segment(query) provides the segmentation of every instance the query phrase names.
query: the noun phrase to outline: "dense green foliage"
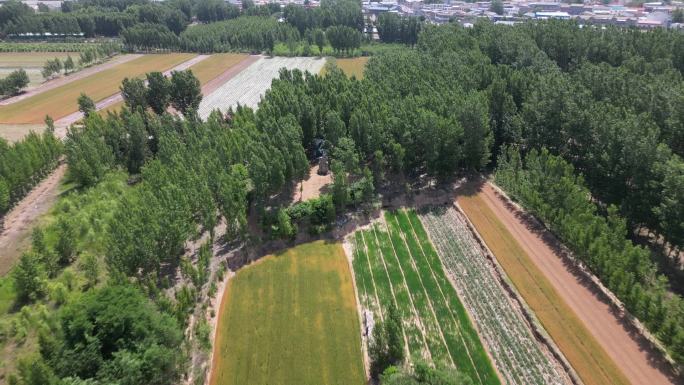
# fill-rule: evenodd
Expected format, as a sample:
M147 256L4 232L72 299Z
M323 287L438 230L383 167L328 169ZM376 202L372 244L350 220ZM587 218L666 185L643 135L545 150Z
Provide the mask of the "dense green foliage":
M663 31L637 32L609 28L605 30L582 29L571 23L552 21L512 27L480 23L470 30L455 26L427 27L421 34L416 50L394 50L374 57L367 63L364 80L350 80L333 70L323 79L314 77L296 78L288 75L275 82L269 94L279 111L296 115L303 130L304 146L309 147L314 138L323 137L336 146L344 136L351 138L355 144L361 164L381 163L387 174L418 175L424 173L441 178L449 178L456 171L464 169L478 170L487 166L503 145L517 143L525 152L543 147L573 164L576 171L584 174L591 194L602 205L616 205L629 226L620 233L624 243L632 230L644 225L677 247L682 245L684 232L680 213L684 211L681 189L684 179L680 145L683 124L678 113L684 89L676 46L683 36ZM634 310L660 336L660 326L651 323L650 315ZM674 302L672 320L681 324L682 316ZM664 341L674 351L681 348L669 335ZM610 260L599 253L590 252L593 258ZM620 250L623 260L631 260L630 253ZM609 277L596 272L610 288Z
M11 96L16 94L28 85L30 80L27 74L24 69L19 69L10 73L9 75L2 79L0 79L0 96Z
M422 27L422 23L420 19L416 17L402 17L393 13L383 13L378 16L377 25L378 34L381 41L387 43L391 43L398 42L411 45L415 45L418 40L418 36Z
M59 326L55 328L56 334L42 333L40 341L41 354L48 365L59 378L92 379L104 384L122 383L131 384L167 384L178 376L183 358L179 351L182 335L174 319L169 315L162 313L136 288L128 286L110 286L90 291L66 304L59 312ZM41 385L59 384L55 380Z
M454 369L435 369L424 363L417 363L413 373L399 370L395 367L390 367L381 377L380 385L470 385L474 382L468 377Z
M24 196L37 183L55 167L58 159L62 152L61 142L53 135L53 131L49 129L40 135L32 132L20 141L10 144L0 138L0 215L7 211L10 206Z
M544 220L582 262L586 264L626 306L629 311L638 318L669 347L674 358L681 362L684 358L684 325L681 321L684 317L684 302L681 297L672 295L667 290L666 278L657 275L648 250L634 245L625 238L628 232L625 220L620 217L615 206L608 206L608 217L600 216L582 177L576 175L572 166L560 157L551 155L545 148L540 152L534 149L523 159L515 148L505 148L499 159L496 181L535 215Z
M391 304L388 309L387 314L387 320L379 323L374 326L372 338L369 348L369 355L371 362L371 377L376 378L391 365L400 365L404 357L404 351L403 334L401 324L401 318L395 305Z

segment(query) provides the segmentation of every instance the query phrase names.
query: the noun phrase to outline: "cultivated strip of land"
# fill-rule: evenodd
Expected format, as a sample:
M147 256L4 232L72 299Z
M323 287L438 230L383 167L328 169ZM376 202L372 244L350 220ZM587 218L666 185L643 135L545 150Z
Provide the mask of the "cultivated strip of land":
M561 257L541 238L545 234L533 233L516 213L509 208L507 203L497 196L492 186L485 184L478 192L458 197L458 201L514 284L585 384L669 384L674 383L654 365L645 343L632 336L608 304L600 299L590 283L581 281L563 261Z
M223 112L240 105L256 108L262 97L270 87L273 79L278 77L281 68L296 69L313 73L318 73L325 63L325 58L315 58L259 57L256 61L209 94L204 96L197 113L205 120L213 110L218 109Z
M463 216L452 207L438 207L422 213L420 217L452 282L475 322L488 347L497 367L509 384L531 385L562 384L570 384L571 380L562 367L534 336L520 308L510 296L496 275L483 249L478 243L468 227ZM407 216L399 216L400 221L411 223Z
M208 95L232 77L258 58L258 56L250 56L243 54L225 53L223 54L214 54L196 63L189 68L198 79L202 87L202 95ZM124 103L122 99L98 110L103 117L109 112L119 112Z
M143 55L135 54L128 54L126 55L119 55L102 64L92 66L66 76L62 76L45 82L35 87L30 88L21 94L10 98L5 99L0 101L0 106L9 105L61 86L79 80L124 63L140 58Z
M62 138L66 136L66 128L83 118L83 114L79 111L76 111L56 121L55 124L56 128L55 133L58 137ZM96 110L99 111L107 110L114 111L118 110L123 103L123 97L120 92L118 92L101 100L96 103ZM163 71L164 76L170 76L171 72L178 71L184 71L205 60L210 56L207 55L197 55L188 60L181 63L168 70ZM142 74L141 77L145 74Z
M339 58L335 60L337 67L341 69L348 77L354 76L358 79L363 79L365 67L370 57L363 57L349 58ZM321 72L321 76L326 74L325 68Z
M117 93L121 82L124 78L139 77L151 71L166 71L192 59L196 54L175 53L173 54L164 54L146 55L92 75L66 84L12 104L0 107L0 123L41 123L47 114L56 120L72 113L78 110L77 100L82 91L96 101L100 101Z
M259 262L241 269L228 282L222 302L214 348L214 360L210 383L214 385L246 384L313 385L327 384L344 385L361 385L366 383L361 346L360 331L351 273L341 244L319 241L298 246L282 253L262 258Z
M383 219L371 225L368 229L358 231L349 239L353 244L353 264L360 300L363 307L367 326L373 324L370 313L376 321L386 317L387 308L394 303L400 315L409 353L408 360L429 359L436 365L454 366L471 377L475 384L500 384L499 379L457 294L446 277L440 261L426 236L423 240L415 234L425 233L419 221L413 224L405 220L407 214L402 212L387 212ZM414 231L413 226L421 227L418 232Z

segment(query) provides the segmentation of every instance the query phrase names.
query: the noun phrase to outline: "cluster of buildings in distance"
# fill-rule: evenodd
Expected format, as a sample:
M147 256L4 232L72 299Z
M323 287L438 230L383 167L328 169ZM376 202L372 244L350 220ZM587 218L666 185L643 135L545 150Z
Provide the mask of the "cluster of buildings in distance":
M363 2L364 11L371 19L386 11L407 16L421 16L431 22L439 24L455 21L469 27L479 18L487 18L497 23L512 24L531 19L543 20L548 19L575 19L581 25L611 25L644 28L683 28L682 22L676 15L684 10L684 2L672 2L668 4L657 2L644 3L638 6L630 6L626 4L597 2L574 4L547 1L505 0L493 7L493 1L483 1L471 2L446 0L441 3L427 3L422 0L403 0L399 2Z

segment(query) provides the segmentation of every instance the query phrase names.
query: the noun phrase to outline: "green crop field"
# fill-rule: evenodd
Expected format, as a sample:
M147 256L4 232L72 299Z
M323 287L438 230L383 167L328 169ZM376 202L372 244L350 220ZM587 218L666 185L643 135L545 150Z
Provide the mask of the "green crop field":
M374 224L368 229L356 232L353 237L354 245L353 265L360 298L363 307L372 311L376 320L382 320L391 301L395 303L402 318L408 357L414 361L418 359L432 361L439 365L453 366L469 376L475 384L500 384L499 379L467 314L454 289L446 277L439 259L414 211L385 212L384 220Z
M341 244L318 241L298 246L279 254L265 257L253 265L241 269L229 282L223 299L216 335L211 385L244 384L316 385L323 384L358 385L366 383L362 359L360 330L351 274Z

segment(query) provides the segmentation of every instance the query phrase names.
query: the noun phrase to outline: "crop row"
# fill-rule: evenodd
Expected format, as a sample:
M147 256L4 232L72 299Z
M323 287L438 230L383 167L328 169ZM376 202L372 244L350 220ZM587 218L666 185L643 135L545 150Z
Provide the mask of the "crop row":
M568 378L558 371L557 367L543 352L520 311L515 305L490 267L485 252L475 239L461 214L453 208L438 208L421 215L422 221L427 229L446 270L451 277L463 301L477 325L500 372L509 384L565 384Z
M472 324L454 289L444 274L440 260L429 241L420 221L414 212L399 211L385 213L384 219L373 224L369 229L356 232L353 237L354 245L353 264L361 305L378 320L383 319L390 304L394 302L401 317L407 354L410 360L424 359L439 365L454 366L471 377L475 384L499 384L499 380Z

